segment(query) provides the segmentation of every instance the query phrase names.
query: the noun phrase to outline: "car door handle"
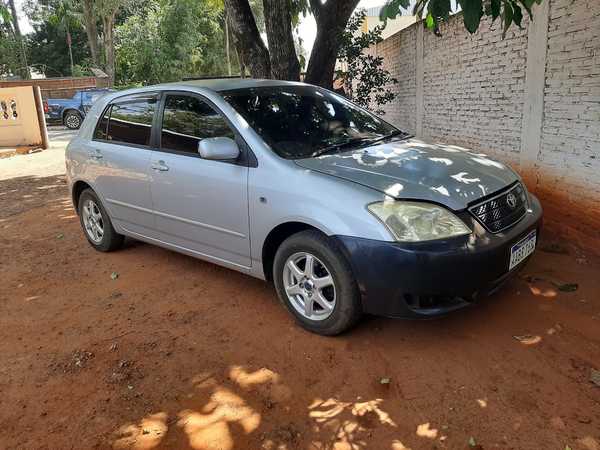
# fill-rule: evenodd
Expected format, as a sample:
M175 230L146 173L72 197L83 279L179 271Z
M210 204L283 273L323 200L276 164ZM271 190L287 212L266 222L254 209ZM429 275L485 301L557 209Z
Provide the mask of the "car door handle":
M103 157L102 153L98 150L94 150L96 151L91 151L88 153L89 157L95 159L99 159L103 158Z
M158 171L168 171L169 169L169 168L165 163L165 162L161 160L156 163L153 163L151 167L152 167L153 170Z

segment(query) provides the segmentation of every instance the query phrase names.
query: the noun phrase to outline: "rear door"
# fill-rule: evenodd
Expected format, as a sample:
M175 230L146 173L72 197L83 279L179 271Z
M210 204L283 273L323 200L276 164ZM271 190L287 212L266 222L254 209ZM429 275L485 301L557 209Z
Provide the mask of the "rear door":
M96 128L93 140L87 145L89 171L89 175L116 225L124 228L128 231L145 235L149 234L154 227L154 216L152 212L149 171L151 155L152 127L159 104L157 94L144 94L123 97L115 100L106 108Z
M244 144L225 118L204 98L194 94L173 92L165 94L161 108L158 140L160 148L153 153L151 164L151 188L157 231L164 241L197 254L227 265L250 267L250 249L247 186L248 167ZM243 152L239 160L234 162L209 160L202 159L197 151L199 140L210 137L229 137L237 141Z

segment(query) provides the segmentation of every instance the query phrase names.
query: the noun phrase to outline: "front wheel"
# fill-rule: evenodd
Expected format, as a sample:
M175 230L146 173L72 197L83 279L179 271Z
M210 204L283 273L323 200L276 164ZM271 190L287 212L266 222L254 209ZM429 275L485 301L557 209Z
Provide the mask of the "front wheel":
M298 233L290 237L281 244L275 256L273 277L278 296L300 325L312 332L324 335L336 335L352 327L358 320L362 313L358 287L349 264L331 239L317 231L310 230Z
M121 247L124 240L124 236L116 232L107 213L95 192L90 189L85 189L80 196L78 204L78 209L81 225L88 241L96 250L106 252L112 251Z
M63 121L65 126L70 129L75 130L80 128L83 121L81 116L78 112L70 111L66 113Z

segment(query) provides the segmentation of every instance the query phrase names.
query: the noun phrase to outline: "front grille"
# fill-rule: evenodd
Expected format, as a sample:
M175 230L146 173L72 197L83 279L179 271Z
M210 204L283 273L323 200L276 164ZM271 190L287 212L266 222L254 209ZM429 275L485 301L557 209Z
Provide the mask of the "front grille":
M469 208L470 213L489 231L493 233L497 233L513 225L517 222L525 215L528 205L526 192L523 186L519 182L516 185L509 189Z

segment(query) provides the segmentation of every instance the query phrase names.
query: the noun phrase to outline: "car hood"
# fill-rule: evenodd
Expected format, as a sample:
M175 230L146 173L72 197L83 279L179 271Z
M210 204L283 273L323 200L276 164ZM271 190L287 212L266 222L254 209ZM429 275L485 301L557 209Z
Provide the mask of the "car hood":
M463 210L473 201L502 189L518 180L518 176L509 167L482 154L469 151L463 148L451 145L429 144L417 139L410 139L378 144L355 150L312 158L300 159L295 161L299 166L368 186L396 199L412 199L429 201L445 205L453 210Z

